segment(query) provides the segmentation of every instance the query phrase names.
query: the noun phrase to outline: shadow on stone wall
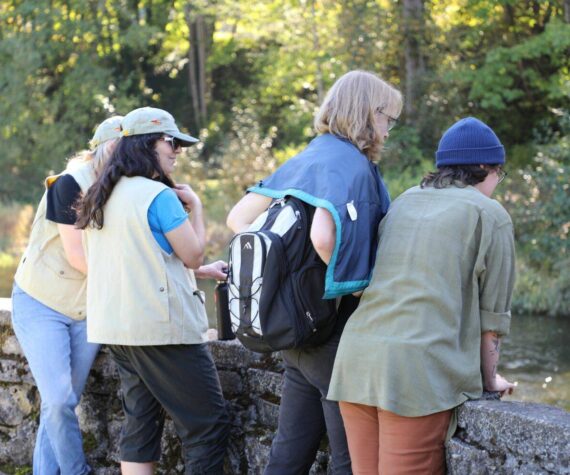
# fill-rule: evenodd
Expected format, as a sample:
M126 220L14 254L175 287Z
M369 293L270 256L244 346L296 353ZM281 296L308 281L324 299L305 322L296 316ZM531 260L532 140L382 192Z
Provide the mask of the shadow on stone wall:
M455 475L478 474L570 474L570 413L546 405L488 400L465 403L459 411L459 429L447 448L448 473ZM224 393L230 407L232 430L226 465L226 474L261 474L266 463L277 420L282 381L282 366L278 355L258 355L247 350L237 341L228 342L212 341L210 345L218 370ZM31 464L34 438L38 423L39 397L27 365L11 329L9 299L2 299L0 305L0 473L23 475ZM96 360L78 411L87 455L97 475L119 474L118 438L122 419L121 405L117 396L119 386L115 366L104 349ZM162 442L162 457L158 473L167 474L184 473L179 444L171 421L167 421ZM327 473L328 459L325 441L311 470L312 475Z

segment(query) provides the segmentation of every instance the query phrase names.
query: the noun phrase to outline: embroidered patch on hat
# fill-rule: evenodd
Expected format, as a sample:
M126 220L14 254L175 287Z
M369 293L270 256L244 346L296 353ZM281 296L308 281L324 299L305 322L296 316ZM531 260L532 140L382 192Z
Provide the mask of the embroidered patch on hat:
M151 122L157 125L160 125L161 123L162 122L158 119L152 119Z

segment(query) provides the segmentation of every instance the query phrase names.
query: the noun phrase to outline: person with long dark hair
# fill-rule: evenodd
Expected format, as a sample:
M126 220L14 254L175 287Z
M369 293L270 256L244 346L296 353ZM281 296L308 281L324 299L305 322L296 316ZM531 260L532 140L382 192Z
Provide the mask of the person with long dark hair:
M443 474L445 470L445 442L455 429L454 409L469 399L479 398L484 390L510 394L515 386L497 374L501 336L508 334L511 318L510 309L515 273L513 226L509 214L491 195L504 177L505 150L492 128L470 116L457 122L444 133L436 153L436 171L426 175L420 185L406 191L394 201L379 229L379 243L372 281L364 293L359 307L351 317L341 338L328 395L329 399L339 401L355 474Z
M80 153L69 161L67 168L61 174L48 177L45 182L46 190L36 212L28 245L17 269L12 296L13 309L12 320L15 333L27 359L41 397L40 420L33 457L33 473L43 475L83 475L91 472L83 451L81 433L75 409L78 404L92 364L99 350L99 345L88 343L86 337L86 262L82 245L82 232L74 227L75 219L74 202L89 189L110 156L120 136L120 117L116 116L106 120L99 125L90 143L91 149Z
M123 474L151 474L160 456L160 444L166 411L172 419L181 441L187 474L221 474L228 433L228 418L215 365L206 343L208 323L201 291L197 289L195 277L225 278L222 261L202 267L205 243L205 230L201 201L189 185L175 184L171 176L182 148L192 145L198 140L179 131L172 116L166 111L147 107L131 111L122 122L122 137L112 157L99 178L80 205L77 225L85 231L89 271L87 298L89 341L108 345L119 372L125 417L120 442L121 467Z
M402 109L402 98L399 91L373 73L365 71L351 71L337 80L327 94L315 118L314 125L319 135L300 153L289 160L273 174L249 189L249 193L237 203L228 216L227 223L234 232L245 231L273 200L291 195L315 207L310 233L311 244L327 267L324 286L326 299L339 298L338 321L334 332L329 340L315 347L285 350L281 352L285 370L277 433L273 441L265 475L306 475L314 461L323 436L327 433L332 462L330 474L351 474L351 465L344 428L337 402L326 400L335 354L344 325L358 303L358 297L353 295L368 286L377 245L376 234L378 225L388 209L390 198L375 161L379 158L380 150Z

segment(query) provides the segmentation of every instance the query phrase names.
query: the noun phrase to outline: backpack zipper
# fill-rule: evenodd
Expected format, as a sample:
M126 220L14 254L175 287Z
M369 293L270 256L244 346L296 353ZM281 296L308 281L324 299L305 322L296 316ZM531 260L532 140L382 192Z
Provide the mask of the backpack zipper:
M310 312L311 311L306 311L305 314L309 321L309 325L313 333L316 332L315 323L314 325L314 320Z

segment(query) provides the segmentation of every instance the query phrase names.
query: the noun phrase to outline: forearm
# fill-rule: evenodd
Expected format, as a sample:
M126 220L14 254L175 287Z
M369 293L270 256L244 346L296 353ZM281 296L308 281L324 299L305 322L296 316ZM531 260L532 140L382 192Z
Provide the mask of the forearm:
M205 248L206 236L206 230L204 220L203 209L201 204L194 206L190 215L190 222L195 233L201 250L203 252Z
M207 265L203 265L193 271L196 278L201 279L205 279L226 280L227 276L227 262L220 260L215 262Z
M498 334L494 332L486 332L481 335L481 369L483 380L483 385L485 390L491 391L495 391L495 384L497 373L497 369L500 352L500 338Z
M57 225L66 259L70 266L82 273L87 275L87 264L82 242L82 231L78 230L72 225L62 224L58 223Z
M66 258L69 264L74 268L80 272L86 275L87 273L87 264L86 259L84 253L80 251L71 255L66 253Z

